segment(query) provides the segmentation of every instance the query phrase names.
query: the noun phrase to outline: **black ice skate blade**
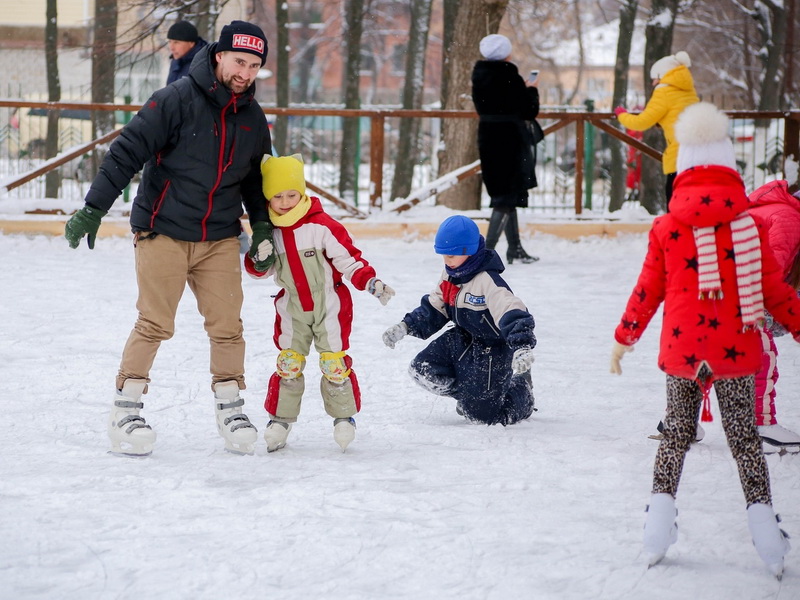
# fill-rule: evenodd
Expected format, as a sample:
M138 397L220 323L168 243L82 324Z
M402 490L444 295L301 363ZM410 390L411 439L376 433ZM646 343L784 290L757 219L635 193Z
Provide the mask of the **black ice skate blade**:
M108 454L119 457L136 459L141 458L145 458L151 456L152 451L144 454L139 454L120 452L116 452L109 449Z

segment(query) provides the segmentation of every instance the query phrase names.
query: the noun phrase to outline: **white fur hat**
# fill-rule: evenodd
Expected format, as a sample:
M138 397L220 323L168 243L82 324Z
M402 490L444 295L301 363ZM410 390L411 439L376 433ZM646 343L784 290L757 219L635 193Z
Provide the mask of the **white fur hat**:
M679 173L689 168L704 165L719 165L737 169L734 148L728 133L729 121L728 117L713 104L706 102L699 102L686 107L680 114L674 126L676 140L679 144L677 162L677 169Z
M479 48L482 56L488 60L504 60L511 54L512 48L510 40L506 36L498 34L491 34L484 37L480 42Z
M666 73L675 68L683 65L687 67L691 67L691 60L688 54L684 51L680 51L675 54L664 57L656 61L652 66L650 72L651 79L661 79Z

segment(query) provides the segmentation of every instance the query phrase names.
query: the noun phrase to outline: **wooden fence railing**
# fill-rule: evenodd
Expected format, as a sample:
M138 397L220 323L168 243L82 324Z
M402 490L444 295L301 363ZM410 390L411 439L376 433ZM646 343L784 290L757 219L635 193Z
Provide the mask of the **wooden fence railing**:
M477 114L471 111L435 110L405 110L313 108L283 108L264 106L264 112L269 115L302 117L312 116L365 117L370 120L369 181L369 206L378 206L384 193L383 169L385 150L384 135L386 119L391 117L433 119L477 119ZM661 152L628 135L616 127L614 113L541 111L538 118L549 123L543 130L546 136L575 123L575 215L581 214L585 171L584 159L586 122L655 160L661 162ZM783 161L792 156L795 162L800 162L800 110L766 112L752 111L725 111L733 119L784 119L783 136ZM116 130L100 138L83 144L44 162L40 166L5 183L7 191L20 186L90 151L98 145L108 143L120 133ZM480 172L480 163L473 163L441 177L421 190L415 191L404 201L397 204L392 210L401 212L464 179ZM51 110L65 109L138 111L140 104L101 104L70 102L37 102L14 99L0 99L0 108L43 108ZM364 212L330 192L310 183L312 189L353 216L360 217L367 216Z

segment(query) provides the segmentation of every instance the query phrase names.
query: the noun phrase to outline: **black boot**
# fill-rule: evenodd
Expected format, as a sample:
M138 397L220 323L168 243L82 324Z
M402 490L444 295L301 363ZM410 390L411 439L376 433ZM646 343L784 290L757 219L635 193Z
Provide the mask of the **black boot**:
M506 256L508 264L512 264L514 260L519 260L524 264L529 264L539 260L539 257L528 255L521 245L517 213L516 208L509 213L505 228L505 232L508 243L508 248Z
M498 209L493 209L490 219L485 244L486 248L490 249L494 249L498 241L501 234L506 226L508 220L509 214L508 212Z

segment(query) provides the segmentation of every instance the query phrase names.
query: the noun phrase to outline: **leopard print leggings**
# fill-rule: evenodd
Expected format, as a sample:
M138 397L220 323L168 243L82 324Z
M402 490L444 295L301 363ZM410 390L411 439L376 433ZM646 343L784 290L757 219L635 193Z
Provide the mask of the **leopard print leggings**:
M723 427L730 449L738 467L739 475L747 506L756 503L772 504L768 468L754 421L754 401L755 397L754 376L743 377L717 380L713 384L717 396ZM652 493L669 493L676 496L686 453L695 437L697 419L702 401L702 391L699 385L693 380L667 375L667 411L664 420L663 438L656 453Z

